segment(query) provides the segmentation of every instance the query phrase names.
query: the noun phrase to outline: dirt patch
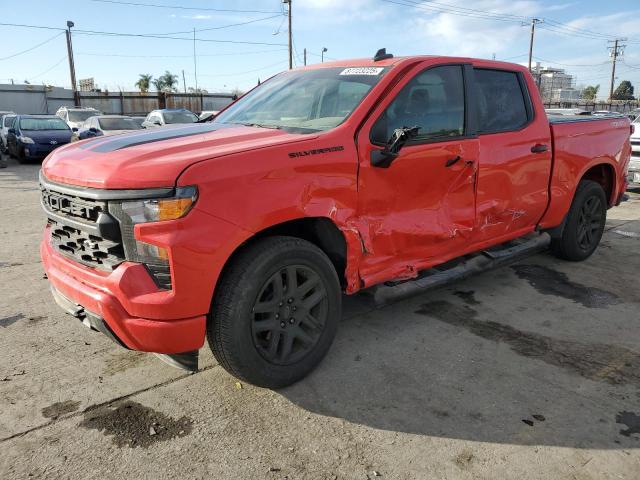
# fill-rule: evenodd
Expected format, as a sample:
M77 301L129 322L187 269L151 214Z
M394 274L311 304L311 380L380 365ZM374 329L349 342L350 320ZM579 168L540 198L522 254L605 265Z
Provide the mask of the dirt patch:
M583 305L589 308L605 308L610 305L618 303L618 297L610 292L593 287L588 287L578 283L570 281L566 274L557 271L544 266L536 265L515 265L511 267L514 270L518 277L525 280L541 294L562 297Z
M22 314L18 314L10 317L5 317L0 319L0 327L6 328L7 327L11 325L17 321L22 319L26 317Z
M457 296L463 300L466 304L472 306L481 304L482 303L475 298L475 293L473 290L467 291L466 291L459 290L452 293Z
M640 354L622 347L603 344L587 344L563 340L528 332L524 332L507 325L491 321L477 321L477 311L468 306L458 306L444 300L438 300L423 305L416 313L428 316L449 324L467 329L471 333L485 339L508 344L515 353L525 357L537 359L580 375L591 380L602 381L615 385L628 384L640 387Z
M79 401L68 400L63 402L58 402L51 405L42 409L42 414L45 418L54 419L58 418L60 416L77 411L80 405Z
M628 411L624 411L619 413L616 417L616 423L622 424L628 427L624 430L620 430L620 434L629 437L633 434L640 434L640 415Z
M97 430L112 438L113 443L119 447L139 447L146 448L155 443L185 436L192 432L192 420L185 416L178 419L174 419L152 409L135 402L127 401L116 408L104 407L86 413L84 419L79 425L85 428Z
M146 355L145 353L128 351L126 350L111 356L106 362L106 367L103 372L105 376L111 376L125 371L131 368L137 367L143 360Z
M459 454L454 458L454 463L460 467L465 468L469 467L475 458L473 452L467 449L465 449Z

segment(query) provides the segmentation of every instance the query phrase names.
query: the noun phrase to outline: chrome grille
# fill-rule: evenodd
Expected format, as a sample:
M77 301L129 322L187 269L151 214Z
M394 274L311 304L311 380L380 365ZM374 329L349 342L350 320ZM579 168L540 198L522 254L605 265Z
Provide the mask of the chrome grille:
M49 220L51 231L51 240L54 247L63 254L72 258L82 264L106 270L112 270L124 261L124 252L121 243L110 241L98 236L87 233L73 227L60 224L54 220Z
M120 233L115 219L109 215L107 201L101 201L61 192L54 189L41 186L42 197L41 202L47 216L51 231L51 245L62 254L82 264L102 270L110 271L126 260ZM105 228L108 223L111 228Z

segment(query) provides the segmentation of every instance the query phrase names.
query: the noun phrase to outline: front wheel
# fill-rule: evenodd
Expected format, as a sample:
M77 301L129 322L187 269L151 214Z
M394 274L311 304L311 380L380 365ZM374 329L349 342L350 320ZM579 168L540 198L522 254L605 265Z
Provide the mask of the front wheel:
M245 248L224 271L217 288L207 326L207 339L216 359L231 374L250 383L267 388L280 388L296 382L312 371L326 354L335 336L341 315L341 291L335 268L327 256L317 247L309 242L294 237L268 237L260 240Z
M588 180L583 180L579 184L573 201L561 236L553 239L551 245L553 253L560 258L571 261L582 261L591 256L598 246L602 237L606 223L607 207L607 200L604 190L599 183Z

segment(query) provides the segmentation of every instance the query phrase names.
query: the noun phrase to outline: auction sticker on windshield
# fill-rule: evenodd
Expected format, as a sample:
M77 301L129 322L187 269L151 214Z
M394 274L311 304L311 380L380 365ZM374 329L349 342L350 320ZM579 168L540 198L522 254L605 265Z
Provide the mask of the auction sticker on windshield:
M376 76L380 74L384 69L383 67L353 67L351 68L347 68L340 73L340 75L367 75Z

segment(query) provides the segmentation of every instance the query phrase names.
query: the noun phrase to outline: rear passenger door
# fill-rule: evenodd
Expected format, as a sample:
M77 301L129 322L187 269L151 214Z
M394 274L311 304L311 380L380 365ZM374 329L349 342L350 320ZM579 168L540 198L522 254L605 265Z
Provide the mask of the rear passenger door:
M532 230L544 213L548 203L548 192L552 158L550 129L545 115L535 111L542 112L542 105L535 105L530 92L537 87L521 72L476 67L474 69L476 103L480 152L477 182L475 243L482 242L492 243L497 240L519 236Z

